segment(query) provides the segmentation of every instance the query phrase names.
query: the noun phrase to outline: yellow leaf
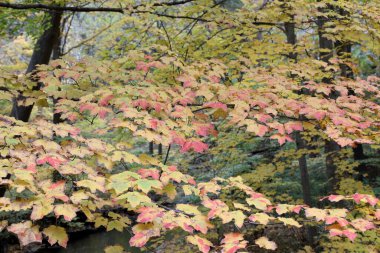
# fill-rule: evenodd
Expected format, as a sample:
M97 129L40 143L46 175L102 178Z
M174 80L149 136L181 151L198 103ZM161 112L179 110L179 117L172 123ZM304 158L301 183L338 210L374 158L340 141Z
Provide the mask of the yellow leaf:
M174 200L177 194L177 192L175 186L171 183L167 184L163 189L163 192L170 198L168 199Z
M294 226L299 228L303 226L301 225L295 220L291 218L285 218L281 217L277 219L281 221L286 225L289 225Z
M74 205L70 204L62 204L60 205L56 205L54 209L54 212L57 217L61 216L62 215L66 221L70 221L74 218L76 217L76 213L78 210Z
M65 229L62 227L52 225L44 229L43 232L48 238L50 245L54 245L56 243L65 248L66 248L68 240L68 236Z
M198 210L197 206L186 204L177 204L176 206L176 210L177 209L186 213L186 214L199 215L202 213Z
M118 245L113 245L115 246L107 246L104 250L105 253L122 253L124 252L124 248L122 246Z
M259 247L264 248L270 250L276 250L277 246L275 242L271 241L268 240L268 238L263 236L264 237L261 237L256 240L255 241L255 245L256 243Z

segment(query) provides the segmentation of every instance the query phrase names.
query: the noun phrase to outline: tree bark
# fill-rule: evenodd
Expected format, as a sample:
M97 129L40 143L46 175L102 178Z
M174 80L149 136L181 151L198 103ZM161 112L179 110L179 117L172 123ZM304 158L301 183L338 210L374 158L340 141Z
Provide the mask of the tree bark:
M327 189L328 193L333 193L335 189L337 184L336 171L336 166L334 162L334 157L335 159L337 153L340 149L340 147L335 141L331 140L325 140L325 150L326 158L325 162L326 170L326 174L328 178L328 184ZM325 25L328 20L329 19L323 16L319 16L317 22L318 26L319 48L322 49L319 55L320 59L321 60L329 64L329 60L332 58L334 45L332 41L325 37L324 38L324 33ZM325 83L332 83L332 77L324 77L322 81ZM332 94L330 98L334 99L338 95ZM324 48L327 52L323 51ZM325 10L321 10L322 12Z
M47 15L47 20L45 25L48 25L48 27L37 41L30 61L26 73L32 73L36 71L37 65L44 64L48 64L53 50L54 45L56 44L59 38L60 31L60 27L62 12L55 11ZM18 105L18 101L22 101L26 98L20 94L14 101L12 110L11 115L17 119L26 122L29 120L33 107L33 105L27 106ZM42 85L38 83L33 89L38 91Z
M307 206L312 206L311 187L307 163L307 158L305 154L302 154L298 159L299 169L300 173L302 190L303 197L303 201ZM295 29L295 22L287 22L284 25L286 37L287 37L287 43L291 44L291 45L295 46L297 42L296 30ZM308 148L299 131L294 134L295 138L297 151L304 150ZM314 244L314 237L316 234L316 229L310 226L306 226L306 234L307 240L311 246ZM291 51L288 56L288 57L296 62L297 60L297 52ZM292 21L295 17L291 16Z
M36 43L34 49L32 56L27 69L26 73L33 73L36 69L37 65L42 64L48 64L54 47L58 40L60 32L60 25L62 14L62 12L54 12L46 15L48 16L47 22L48 23L44 24L49 26L43 33ZM26 98L20 95L14 100L11 115L17 119L26 122L29 120L33 105L29 106L22 106L18 105L18 101L21 101ZM8 253L8 243L6 239L2 239L0 242L0 253ZM0 189L0 197L4 196L7 188L3 186ZM36 90L40 89L41 84L39 84L32 89Z
M53 45L52 55L51 59L54 60L61 58L63 54L62 41L62 37L63 31L65 24L65 20L67 19L63 19L63 21L60 26L60 30L58 38L54 46ZM53 116L53 122L54 124L58 124L64 122L64 121L61 117L61 113L56 113L55 111L56 105L59 99L60 98L53 98L53 111L54 109Z
M337 55L341 57L345 54L349 54L351 53L352 45L351 43L345 43L341 41L337 41L335 45L337 53ZM354 74L351 68L346 64L341 63L343 64L340 64L341 76L346 78L353 79L354 79ZM361 160L366 158L365 154L364 153L363 146L362 144L358 144L357 146L352 148L353 150L354 156L354 160ZM354 91L350 91L351 94L354 95ZM344 14L346 13L341 13Z
M154 154L154 143L153 142L149 142L149 154L152 155Z
M298 160L301 179L302 190L303 198L304 203L310 206L312 205L311 190L310 192L311 187L310 182L308 171L306 155L303 154ZM286 37L287 37L287 43L288 43L294 46L297 42L297 39L295 29L295 22L286 22L284 25ZM295 133L297 150L306 149L306 145L299 132ZM293 50L288 56L291 60L297 61L297 55Z
M162 144L158 144L158 155L162 157L163 152L163 148Z

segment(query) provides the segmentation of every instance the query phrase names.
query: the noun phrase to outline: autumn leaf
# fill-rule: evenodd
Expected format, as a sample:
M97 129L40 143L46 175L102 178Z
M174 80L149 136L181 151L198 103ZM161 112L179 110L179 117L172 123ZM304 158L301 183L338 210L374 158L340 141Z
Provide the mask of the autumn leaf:
M223 223L224 224L225 224L233 220L235 221L235 225L239 228L243 227L244 221L246 217L242 211L238 210L239 211L225 212L220 213L222 214L217 215L222 219Z
M126 199L131 206L133 208L134 208L142 204L151 203L151 199L147 196L141 193L137 192L129 192L121 195L115 199L119 199L118 200Z
M256 243L259 247L264 248L270 250L276 250L277 248L277 247L276 243L268 240L268 238L263 236L264 237L261 237L255 240L255 245Z
M164 214L163 209L154 207L142 207L137 210L137 211L139 214L137 218L137 222L145 223L154 221L156 218L160 218L163 217Z
M33 226L31 221L26 221L26 222L14 224L11 225L6 229L10 232L16 234L22 246L25 246L31 243L37 242L41 243L42 241L42 236L40 232L39 231L39 227L37 226Z
M77 216L76 212L78 211L78 208L71 204L59 204L61 205L56 205L54 209L54 212L57 217L62 216L63 216L66 221L70 221L76 217Z
M124 252L124 248L122 246L118 245L114 245L112 246L107 246L104 250L105 253L122 253Z
M283 222L285 225L289 225L294 226L298 228L302 227L302 225L300 225L297 221L292 218L289 218L279 217L278 220Z
M56 243L65 248L66 248L68 240L68 236L65 229L62 227L52 225L47 228L44 229L43 232L48 238L50 245L54 245Z
M194 245L198 246L199 250L203 253L207 253L209 252L211 247L213 247L213 244L209 241L206 239L200 237L196 235L192 236L187 236L187 241Z
M249 218L249 220L260 223L260 224L267 225L270 220L272 219L274 219L265 213L256 213L252 215Z
M223 248L222 252L225 253L234 253L238 251L240 249L244 249L247 245L248 242L243 238L242 234L238 233L229 233L224 235L224 239L222 241L222 248Z

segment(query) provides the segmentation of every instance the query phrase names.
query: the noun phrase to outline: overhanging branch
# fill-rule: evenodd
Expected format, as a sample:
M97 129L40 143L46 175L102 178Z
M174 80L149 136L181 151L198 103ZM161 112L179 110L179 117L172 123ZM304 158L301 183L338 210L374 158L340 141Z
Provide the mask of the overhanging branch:
M111 7L92 7L70 6L60 6L56 5L36 4L26 4L8 3L0 2L0 7L13 9L20 10L26 10L31 9L42 10L59 11L82 12L109 12L124 13L126 9L130 9L130 7L123 8L121 7L117 8ZM162 6L171 6L180 5L192 2L195 0L183 0L181 1L165 2L152 4L151 6L157 7ZM139 7L143 7L146 5L142 4L140 5L132 6L132 9L136 9Z
M5 8L7 8L19 10L38 9L42 10L59 11L83 12L113 12L124 13L124 9L123 8L101 7L87 7L65 6L48 5L42 4L22 4L8 3L4 3L0 2L0 7Z
M6 8L18 10L32 10L57 11L80 12L100 12L136 14L149 14L161 17L165 17L175 19L186 19L204 22L212 22L212 20L202 18L203 14L197 17L190 16L176 15L167 14L150 10L142 10L138 7L145 7L148 5L142 4L133 6L121 7L95 7L73 6L64 6L41 4L26 4L8 3L0 2L0 8ZM196 1L194 0L181 0L183 1L178 1L155 3L149 6L151 7L170 6L182 5L188 3ZM276 25L276 23L266 22L250 22L254 25L258 25L271 26Z

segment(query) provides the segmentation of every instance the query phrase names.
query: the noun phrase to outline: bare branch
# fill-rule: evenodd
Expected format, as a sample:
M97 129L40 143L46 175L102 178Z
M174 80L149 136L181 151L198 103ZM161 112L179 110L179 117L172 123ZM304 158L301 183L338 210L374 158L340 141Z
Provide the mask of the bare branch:
M100 35L105 31L109 29L112 25L110 24L96 32L94 35L80 42L76 45L70 48L65 52L64 51L63 55L67 55L69 53L73 50L80 47L81 46L94 39Z

